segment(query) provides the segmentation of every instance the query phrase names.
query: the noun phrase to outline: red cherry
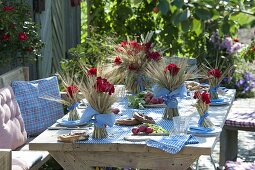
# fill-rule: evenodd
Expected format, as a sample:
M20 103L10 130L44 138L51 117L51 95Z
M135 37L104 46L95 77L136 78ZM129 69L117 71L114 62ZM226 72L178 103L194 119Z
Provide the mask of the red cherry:
M132 133L136 135L137 134L139 133L139 128L132 128Z
M153 97L150 101L150 103L154 104L158 104L158 98Z
M163 97L159 97L158 100L158 104L162 104L164 102Z
M159 12L159 8L158 7L154 7L153 10L153 12L157 14Z
M114 114L117 114L121 111L117 108L113 108L112 111Z
M147 127L146 132L148 134L153 132L153 129L151 127Z
M147 128L148 127L144 125L140 125L142 126L139 126L139 131L142 132L146 132Z

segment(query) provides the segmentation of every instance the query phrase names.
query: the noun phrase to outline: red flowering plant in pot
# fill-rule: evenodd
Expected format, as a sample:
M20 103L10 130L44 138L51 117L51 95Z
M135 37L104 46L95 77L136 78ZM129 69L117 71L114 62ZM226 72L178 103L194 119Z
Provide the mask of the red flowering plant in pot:
M39 55L40 57L40 51L43 46L43 44L38 33L39 33L39 28L36 23L32 21L31 7L27 3L22 1L20 2L13 2L3 1L0 5L0 17L1 15L0 22L0 62L4 63L5 62L20 62L24 65L27 60L31 62L36 60Z
M213 124L208 117L209 115L208 110L210 102L210 97L208 93L204 91L205 92L196 91L194 94L194 99L197 99L196 103L194 104L200 116L200 118L198 122L198 125L202 127L212 127L213 125Z
M83 98L85 98L89 104L89 105L85 110L82 115L80 119L80 122L85 122L94 124L93 138L105 138L108 136L106 128L108 126L112 127L115 122L115 116L112 112L111 106L115 103L117 99L117 94L116 96L114 85L110 83L107 79L100 76L99 75L96 68L89 68L91 69L87 69L87 72L83 75L85 76L79 85L80 90L82 93Z
M169 63L167 59L162 59L160 62L156 63L149 63L147 68L146 69L146 73L148 77L151 77L152 81L152 82L156 84L154 88L153 89L153 93L158 97L162 96L167 107L164 112L164 114L163 118L168 119L172 119L172 117L177 116L179 115L178 108L178 102L177 97L185 97L187 93L186 86L185 88L184 82L189 79L194 78L195 74L197 73L197 69L195 68L187 69L188 65L187 60L180 61L175 63Z
M136 94L140 92L145 90L150 84L149 79L145 74L145 70L149 62L158 62L161 60L163 51L157 51L153 49L155 46L151 41L152 35L153 37L154 32L148 32L144 38L142 34L140 37L141 41L135 40L130 40L129 37L126 41L122 41L120 44L114 45L114 50L110 58L110 62L107 66L106 72L108 72L110 78L114 83L119 84L125 84L127 90L133 94Z

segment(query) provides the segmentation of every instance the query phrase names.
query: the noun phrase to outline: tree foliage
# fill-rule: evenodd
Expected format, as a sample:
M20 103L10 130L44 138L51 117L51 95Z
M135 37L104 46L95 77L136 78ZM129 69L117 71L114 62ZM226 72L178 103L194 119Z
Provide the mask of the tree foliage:
M254 19L254 1L240 0L231 0L229 1L223 0L157 0L92 0L91 4L89 20L92 27L97 27L97 33L104 35L110 33L115 33L124 39L128 35L138 35L143 34L153 29L158 34L157 39L158 43L169 48L167 55L179 55L197 58L203 58L207 52L206 44L211 34L218 29L221 36L235 36L240 26L250 24Z

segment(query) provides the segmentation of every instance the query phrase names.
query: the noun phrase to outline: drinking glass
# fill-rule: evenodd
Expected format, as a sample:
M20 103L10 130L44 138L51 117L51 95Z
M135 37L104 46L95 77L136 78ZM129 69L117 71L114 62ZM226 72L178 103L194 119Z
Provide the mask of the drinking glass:
M126 90L125 85L114 85L115 89L115 91L117 95L120 100L124 98L125 98L126 94Z
M173 123L174 131L175 135L183 135L187 134L187 130L190 118L189 116L175 116L177 117L173 117Z

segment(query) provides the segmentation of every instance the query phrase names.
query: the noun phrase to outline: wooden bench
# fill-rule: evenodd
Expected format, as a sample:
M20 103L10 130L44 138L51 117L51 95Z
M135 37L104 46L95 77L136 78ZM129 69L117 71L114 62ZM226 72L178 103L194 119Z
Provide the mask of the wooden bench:
M238 130L255 132L255 110L252 111L250 111L243 113L230 113L228 118L225 123L224 127L221 134L220 141L220 166L224 166L227 160L228 161L236 161L238 152Z
M36 163L29 169L34 170L39 169L43 164L49 160L51 156L50 155L47 151L29 151L28 143L32 140L34 139L32 138L28 138L27 142L25 145L18 148L12 151L11 149L1 149L0 147L0 169L3 170L11 170L12 168L12 159L16 152L27 154L28 153L40 153L41 157L42 155L41 159L36 161ZM6 86L10 85L13 80L24 80L28 81L29 79L29 69L26 67L19 67L4 74L0 76L0 88L6 87ZM31 156L31 159L33 159L33 156Z

